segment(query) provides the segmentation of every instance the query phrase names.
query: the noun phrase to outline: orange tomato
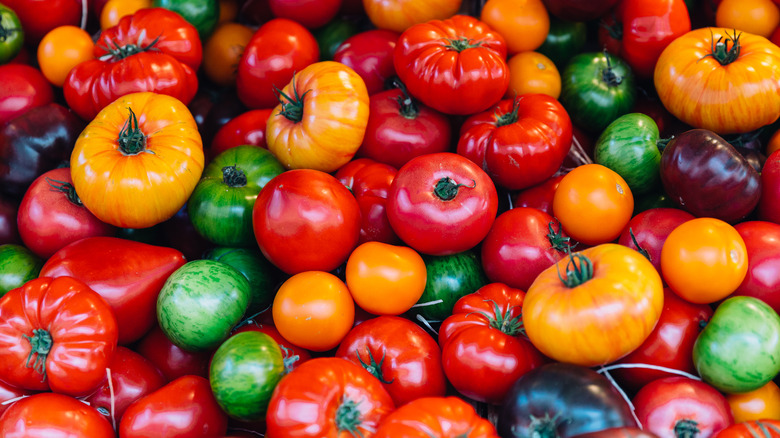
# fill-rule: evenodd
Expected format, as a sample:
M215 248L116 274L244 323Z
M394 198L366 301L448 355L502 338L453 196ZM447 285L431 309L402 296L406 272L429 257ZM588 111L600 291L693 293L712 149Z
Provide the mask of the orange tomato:
M60 87L64 84L66 77L72 68L78 64L93 58L94 43L88 32L76 26L64 25L53 29L46 34L38 45L37 54L38 65L41 71L48 81L54 85Z
M219 17L217 25L218 25L234 21L237 18L239 6L237 0L219 0Z
M780 420L780 389L777 384L770 380L767 384L755 390L744 393L726 394L727 400L731 408L733 414L735 423L765 419Z
M367 312L378 315L398 315L410 309L422 297L427 281L427 269L422 257L413 249L403 246L397 246L374 241L361 244L349 256L346 266L346 283L357 305Z
M680 297L690 302L699 304L712 303L728 296L740 285L746 275L748 266L747 253L744 241L736 229L726 222L713 218L702 217L687 221L677 227L669 234L662 247L661 256L661 269L663 278L672 290Z
M229 22L218 26L206 41L203 51L204 61L202 65L205 75L214 83L221 86L230 86L235 84L238 64L244 51L245 47L254 34L252 29L239 23Z
M104 30L117 24L121 18L127 15L131 15L137 11L144 8L151 8L154 0L108 0L101 11L100 22L101 30Z
M780 150L780 129L778 129L770 138L767 144L765 154L767 157L777 150Z
M285 339L294 345L313 351L327 351L337 346L353 326L355 313L354 302L346 285L335 275L321 271L305 271L292 276L284 282L277 292L272 307L272 314L274 325Z
M537 50L544 42L548 34L550 25L549 15L546 8L541 0L488 0L484 5L481 11L480 20L486 23L493 29L502 35L506 41L509 54Z
M508 65L510 73L510 83L504 98L512 98L518 95L534 93L539 93L548 95L556 99L560 96L561 88L561 79L559 71L553 62L546 56L540 53L532 51L517 53L508 60Z
M412 25L436 19L446 19L457 13L461 9L462 0L363 0L364 10L371 22L379 29L386 29L398 32L402 32Z
M559 220L565 231L571 238L588 245L610 242L619 236L631 218L634 206L633 195L627 183L618 173L600 164L586 164L574 168L562 178L553 196L553 214Z
M769 38L780 23L780 8L771 0L722 0L719 4L716 11L716 26L746 32Z

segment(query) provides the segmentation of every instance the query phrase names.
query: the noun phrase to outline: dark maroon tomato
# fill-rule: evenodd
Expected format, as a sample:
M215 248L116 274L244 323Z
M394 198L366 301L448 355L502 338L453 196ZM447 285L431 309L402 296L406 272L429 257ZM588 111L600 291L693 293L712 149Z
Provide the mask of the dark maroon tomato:
M373 94L370 98L369 118L363 143L356 154L360 157L366 157L399 168L411 159L425 154L449 151L452 127L448 117L416 101L403 89L394 89Z
M372 29L354 35L346 39L339 47L334 54L333 60L352 68L365 82L369 95L382 91L385 87L385 81L396 73L393 63L393 51L400 34L393 31L382 29Z
M182 349L171 342L159 327L155 326L135 345L135 350L155 365L163 374L168 381L187 375L195 375L207 377L210 353L204 352L190 352Z
M499 214L481 245L481 260L484 271L491 282L503 283L513 288L527 290L541 271L551 266L567 255L569 237L565 235L559 223L552 216L538 209L529 207L518 207Z
M634 216L629 222L619 238L618 243L636 250L640 250L647 257L657 270L661 273L660 260L662 246L671 231L681 224L696 217L686 211L675 208L661 208L646 210ZM637 243L641 249L637 247Z
M7 64L0 66L0 126L14 118L23 114L32 108L48 104L54 101L53 87L38 69L28 65L20 64Z
M746 221L734 225L744 242L747 250L748 262L748 271L743 281L732 295L738 295L751 296L760 299L770 305L775 311L780 312L780 265L780 224L764 221Z
M710 217L733 223L737 222L752 212L758 204L761 196L761 177L745 158L718 134L704 129L692 129L681 134L670 141L664 149L661 159L661 178L665 192L683 209L698 217Z
M19 234L17 225L18 203L12 200L6 195L0 194L0 245L11 243L16 244L21 244L21 238Z
M553 215L552 204L555 191L564 175L557 175L549 178L543 182L534 186L522 190L513 195L513 208L524 207L529 207L538 209L550 215Z

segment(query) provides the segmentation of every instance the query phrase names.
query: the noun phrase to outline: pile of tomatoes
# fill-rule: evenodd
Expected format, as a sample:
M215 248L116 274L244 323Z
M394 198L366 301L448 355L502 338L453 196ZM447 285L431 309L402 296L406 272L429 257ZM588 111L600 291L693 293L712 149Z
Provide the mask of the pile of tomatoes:
M0 0L0 436L93 437L568 437L780 437L780 190L780 0Z

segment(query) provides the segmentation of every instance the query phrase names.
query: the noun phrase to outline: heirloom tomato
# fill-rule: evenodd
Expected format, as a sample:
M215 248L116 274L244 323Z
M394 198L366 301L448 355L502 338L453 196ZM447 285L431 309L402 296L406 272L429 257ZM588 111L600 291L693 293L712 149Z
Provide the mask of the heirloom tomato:
M727 394L726 397L730 407L736 423L765 419L780 420L780 389L774 381L770 381L761 387L752 391L741 393Z
M485 23L468 15L455 15L444 20L433 20L411 26L401 34L396 44L393 57L396 73L412 95L428 106L447 114L467 115L483 111L495 104L504 96L509 84L509 70L506 62L507 50L505 39Z
M280 333L273 325L259 322L250 318L245 320L234 328L233 334L249 331L254 331L261 332L269 336L278 343L282 351L284 366L284 373L287 374L300 365L311 358L311 353L307 350L291 343L282 337Z
M391 2L384 0L362 0L365 13L373 24L380 29L385 29L397 32L402 32L413 25L436 19L446 19L457 13L461 9L462 0L431 0L423 2L416 0L399 0Z
M0 125L4 125L9 121L33 108L54 102L53 88L39 69L26 64L6 64L0 66Z
M123 228L147 228L171 218L186 202L201 177L204 164L204 155L201 137L192 115L182 102L170 96L149 92L127 94L104 108L84 130L76 141L70 160L71 174L76 191L85 206L101 221Z
M400 33L384 29L370 29L351 36L342 42L333 55L333 60L352 68L364 80L368 93L372 95L385 89L385 81L395 74L395 69L393 63L393 52Z
M196 28L201 40L205 41L210 36L217 24L220 14L220 2L216 0L182 1L180 0L153 0L152 7L168 9L182 16L185 20Z
M716 12L715 21L716 26L728 29L734 29L769 38L780 23L780 10L777 4L771 0L750 0L746 1L734 0L723 0L718 3Z
M61 394L47 392L29 396L21 399L9 406L0 418L0 435L5 438L54 437L67 437L114 438L116 434L110 422L106 419L95 409L72 397Z
M2 5L0 8L0 34L2 37L0 40L0 64L5 64L13 60L21 52L24 42L24 30L17 14L9 7Z
M775 438L780 437L780 420L775 420L771 419L753 420L735 424L723 429L715 438L751 438L756 437Z
M82 62L93 58L94 43L91 36L87 31L76 26L67 25L55 28L46 34L39 44L37 51L37 59L40 70L50 83L58 87L62 87L68 74L73 67Z
M280 273L268 260L264 258L258 248L242 248L217 246L209 249L201 255L201 258L213 260L227 264L241 272L249 280L251 298L247 313L251 315L268 309L273 300L278 284Z
M587 40L587 27L585 22L564 20L551 15L548 33L544 42L537 50L537 52L546 56L553 62L559 70L564 67L569 60L577 54L582 52Z
M18 244L9 243L0 245L0 298L9 291L22 286L28 281L37 278L44 261L26 247Z
M17 14L24 32L24 41L30 46L36 45L50 30L63 25L79 25L81 20L86 18L87 12L82 9L88 3L78 0L4 0L3 5L11 9Z
M618 243L641 252L653 265L660 274L661 270L661 255L663 244L670 233L679 225L695 217L682 209L673 208L657 207L640 212L631 218L618 239Z
M126 15L131 15L140 9L152 7L152 0L95 0L94 4L102 3L102 6L95 5L95 8L101 8L98 14L101 30L105 30L118 24L119 20Z
M528 290L523 303L523 322L526 333L531 341L541 352L555 360L588 366L603 365L614 361L637 349L650 334L657 323L663 308L663 291L661 278L650 262L638 252L621 245L606 243L574 253L541 272Z
M75 396L87 394L100 384L113 357L117 344L117 324L111 307L83 282L71 277L39 277L5 294L0 301L0 379L15 386L38 391L51 391Z
M498 438L493 424L478 414L473 406L459 398L439 396L419 398L395 410L381 421L374 437L380 438Z
M734 227L744 241L747 252L747 272L743 281L731 295L740 295L753 296L760 299L768 304L776 311L780 311L780 276L776 275L780 266L780 225L773 222L751 220L738 223Z
M480 12L480 19L506 39L508 53L513 54L532 51L538 49L544 42L549 31L550 22L548 13L542 0L524 0L520 1L510 0L488 0L483 5Z

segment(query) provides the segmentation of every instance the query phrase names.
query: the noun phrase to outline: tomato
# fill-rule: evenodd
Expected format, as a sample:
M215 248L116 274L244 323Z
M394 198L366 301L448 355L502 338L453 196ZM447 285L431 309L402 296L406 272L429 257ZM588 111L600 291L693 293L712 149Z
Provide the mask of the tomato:
M203 49L204 62L203 70L207 78L219 86L232 86L236 84L237 70L244 50L255 32L249 27L238 23L228 22L218 26L205 42Z
M585 21L594 19L600 17L618 2L618 0L599 0L584 2L580 0L544 0L544 3L550 13L560 19L574 21Z
M544 42L536 51L546 56L553 61L558 69L562 69L571 58L577 54L582 53L587 40L588 30L585 22L579 21L575 21L563 20L551 14L550 21L549 30Z
M58 87L62 87L70 70L78 64L91 59L94 46L91 36L84 30L75 26L66 25L57 27L46 34L38 46L37 57L39 68L49 82Z
M688 434L696 436L713 436L734 422L732 414L726 398L713 387L703 382L685 377L676 376L659 379L645 385L632 399L637 417L647 430L660 436L678 436Z
M509 70L506 63L507 47L504 38L482 21L466 15L456 15L444 20L433 20L411 26L400 35L395 48L393 58L396 73L412 95L428 106L447 114L468 115L486 110L499 101L506 92L509 82Z
M446 392L446 381L441 362L441 351L435 339L419 326L405 318L393 316L380 316L362 322L350 330L341 342L335 353L336 357L344 358L362 366L380 381L391 397L396 406L401 406L419 398L441 396Z
M512 98L519 95L537 93L545 94L555 99L559 97L561 89L561 79L559 71L551 59L541 53L532 51L518 53L510 57L507 62L510 74L510 80L509 85L504 97L507 98Z
M511 208L526 207L536 208L552 216L553 213L552 207L554 194L561 180L565 174L564 173L549 178L538 184L510 195L511 204Z
M759 420L765 419L770 420L780 420L780 389L775 382L769 381L763 386L750 392L731 394L727 394L726 397L734 417L735 423Z
M294 21L282 18L276 18L266 22L255 32L245 48L238 66L236 81L236 91L241 101L250 108L273 108L279 103L275 89L281 89L293 78L294 73L319 60L319 50L316 40L309 30Z
M82 6L86 6L86 2L78 0L6 0L2 3L15 12L21 22L24 32L25 43L31 46L38 44L47 32L61 25L79 25L86 12L82 10Z
M664 280L674 292L684 299L694 303L713 303L730 295L741 283L746 275L748 267L747 251L744 241L734 227L718 219L705 217L688 220L677 227L668 235L662 247L661 256L661 270Z
M334 53L333 60L341 63L351 68L364 80L368 93L372 95L381 91L385 88L385 81L395 74L395 68L393 64L393 54L395 46L400 34L391 30L381 29L370 29L356 34L349 37L341 43Z
M776 264L780 261L777 257L780 243L780 225L770 222L752 220L739 223L734 226L744 242L747 252L747 272L743 281L732 294L732 296L744 295L758 298L770 305L776 311L780 310L780 304L778 292L780 285L779 280L774 273Z
M133 348L140 354L154 364L163 374L168 382L186 375L196 375L208 378L208 368L211 352L192 352L181 349L168 338L159 326L154 326Z
M349 168L355 169L351 185L347 186L355 196L361 212L361 222L359 243L374 241L381 242L393 245L400 243L400 240L390 225L386 210L388 193L393 180L397 173L397 169L389 165L378 162L373 162L359 168L347 165L341 167L335 175L342 183ZM370 159L357 159L349 162L354 163L357 161Z
M218 0L201 0L197 1L167 0L153 0L152 6L158 8L164 8L177 13L196 28L201 40L206 40L210 36L217 24L220 14L220 4Z
M759 219L780 224L780 193L780 154L776 151L767 157L767 160L762 169L761 174L761 189L757 211Z
M339 11L343 0L269 0L269 7L274 16L292 20L310 29L321 27L333 19Z
M0 65L0 125L4 125L15 117L22 115L30 109L54 102L54 95L52 87L40 70L28 65L19 64Z
M480 14L480 19L505 38L509 55L538 49L544 42L549 31L550 23L549 16L542 0L524 0L519 2L511 0L488 0L483 4Z
M23 398L9 406L0 417L0 435L9 438L22 438L35 436L60 437L80 436L94 438L112 438L116 436L111 424L95 409L69 396L61 394L46 392Z
M150 436L164 436L174 438L192 438L206 436L223 436L227 430L227 417L216 402L207 379L202 377L189 375L181 377L148 394L132 403L127 409L119 425L119 436L130 438L138 438Z
M330 357L323 357L310 360L304 363L281 380L274 391L268 407L266 436L291 437L334 438L350 435L356 435L370 438L381 420L396 408L391 398L380 382L361 366L345 359Z
M87 394L101 382L117 347L117 324L111 307L84 283L71 277L52 278L40 277L27 283L22 287L9 291L0 300L0 375L3 381L22 388L40 391L48 390L74 396Z
M0 381L0 417L2 413L16 401L26 396L31 395L35 392L33 391L27 390L15 387L16 386L9 385L4 382ZM2 423L0 420L0 428Z
M248 280L250 287L250 302L247 311L248 315L267 310L272 303L281 274L269 261L264 258L258 248L241 248L216 246L201 254L200 258L213 260L227 264L241 272Z
M17 202L8 198L7 195L0 194L0 244L21 244L22 242L18 232L17 224L18 204Z
M278 343L282 351L284 364L284 374L288 373L298 367L298 366L311 358L311 353L307 350L297 346L284 339L279 332L273 325L259 322L252 319L243 321L234 328L234 334L240 333L246 331L254 331L261 332L268 335ZM267 311L264 313L273 313Z
M351 192L334 177L326 173L310 169L285 171L267 183L260 192L253 208L253 230L260 249L268 260L288 275L311 270L331 271L344 263L358 242L361 218L358 204ZM309 250L314 244L318 251Z
M643 343L658 322L663 306L663 292L661 278L650 262L638 252L620 245L609 243L592 247L573 254L541 272L527 292L523 305L523 320L526 333L533 344L543 353L553 359L587 366L602 365L615 361L633 351Z
M553 203L554 216L559 220L567 234L574 239L585 244L591 245L613 241L619 236L631 218L634 206L634 199L630 188L623 178L611 169L599 164L586 164L575 168L564 176L555 192Z
M374 437L379 438L396 438L400 437L411 438L415 437L422 438L497 438L494 425L477 413L473 406L456 397L441 397L428 397L417 399L397 409L381 421Z
M497 185L510 190L520 190L542 182L553 175L560 167L569 151L572 140L572 126L568 113L556 99L544 94L528 94L511 99L503 100L489 110L470 116L461 126L457 152L484 168Z
M0 64L5 64L11 61L21 52L24 42L24 31L18 16L13 10L4 5L0 7L0 32L3 36L0 40Z
M257 109L247 111L233 118L223 125L217 130L211 143L208 151L211 156L216 156L230 148L243 145L253 145L268 149L267 146L265 133L267 120L273 114L273 109Z
M724 429L717 435L717 438L746 438L760 436L771 438L780 436L780 420L756 420L735 424Z
M728 29L733 29L758 35L769 38L775 30L780 24L780 8L771 0L753 0L747 1L723 0L717 6L715 26Z
M44 260L33 253L26 247L18 244L10 243L0 245L0 297L9 291L22 286L27 282L38 277Z
M667 237L676 227L689 220L694 219L693 215L681 209L673 208L658 207L649 209L639 213L632 217L619 237L618 242L620 244L639 251L648 258L659 273L661 273L661 253L663 245Z
M335 61L322 61L307 66L279 91L280 99L266 125L266 139L269 149L286 168L291 169L308 168L331 173L348 162L358 150L365 134L369 110L369 97L363 80L350 68Z
M346 285L335 275L320 271L306 271L292 276L281 285L274 299L272 311L274 324L284 338L295 345L313 351L327 351L337 346L346 335L353 325L355 312L354 302Z
M152 0L107 0L100 11L100 26L101 30L105 30L109 28L117 25L121 18L127 15L131 15L141 9L152 7Z
M436 19L446 19L457 13L461 7L462 0L432 0L424 2L413 0L403 0L392 2L388 2L384 0L362 0L365 13L375 27L398 32L402 32L413 25Z

